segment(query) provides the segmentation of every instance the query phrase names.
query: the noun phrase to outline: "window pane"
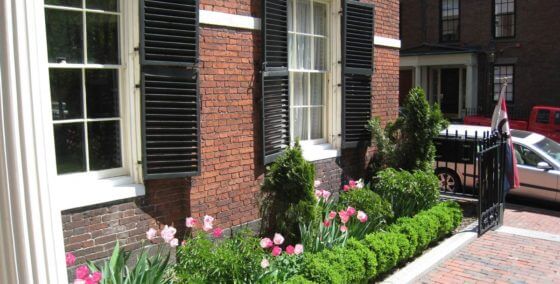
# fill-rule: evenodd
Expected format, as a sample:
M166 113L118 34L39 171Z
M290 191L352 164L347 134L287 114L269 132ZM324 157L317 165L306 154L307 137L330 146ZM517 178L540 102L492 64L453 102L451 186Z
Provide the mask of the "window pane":
M89 9L96 9L110 11L118 11L118 1L116 0L87 0L86 3L86 7Z
M555 123L556 125L560 125L560 112L556 112L555 115Z
M311 108L311 139L319 139L324 138L323 133L323 108L321 107L315 107Z
M312 60L311 53L312 49L313 37L311 36L297 35L297 69L301 69L310 70L312 67Z
M82 7L82 0L45 0L45 4L52 5L64 6L80 8Z
M87 13L86 17L87 25L87 41L88 63L109 64L119 64L118 21L118 16L114 15L109 15L94 13Z
M78 69L50 69L49 71L52 109L53 120L57 120L79 118L83 118L82 70Z
M289 53L288 51L289 57L289 69L296 69L298 68L297 61L297 52L296 35L294 34L289 34L288 39Z
M294 72L292 76L293 76L293 92L292 101L293 99L292 106L299 106L308 105L308 93L309 87L308 78L309 74L305 73L298 72Z
M49 62L54 63L66 61L68 63L83 63L83 30L82 13L80 12L56 10L52 9L46 9L45 14L48 54Z
M88 118L96 118L119 117L119 98L118 75L117 70L109 70L91 69L85 71L87 110L87 114Z
M84 125L81 123L74 123L70 124L62 124L54 125L55 147L57 166L57 170L58 174L62 174L80 172L86 171L84 145Z
M288 0L288 14L288 31L294 31L294 25L293 20L294 22L293 12L293 8L294 4L292 3L296 0Z
M308 109L306 108L294 108L293 111L294 128L293 137L294 140L298 138L301 140L309 140L308 135Z
M323 105L324 82L324 74L320 73L312 73L311 75L310 73L311 79L311 105Z
M317 70L325 70L327 69L326 64L327 54L326 42L327 42L325 38L314 38L315 57L314 58L315 62L314 63L314 69Z
M110 121L108 122L92 122L88 123L88 138L90 166L90 170L100 170L121 167L122 163L121 161L120 130L119 121Z
M550 120L550 113L552 113L548 110L540 110L537 112L536 121L537 123L541 123L548 124Z
M327 24L326 25L327 18L327 12L326 5L321 3L315 2L313 3L314 21L314 34L319 35L326 35L327 33L327 28L326 30Z
M297 0L296 5L296 31L302 33L311 33L311 12L310 1L308 0Z

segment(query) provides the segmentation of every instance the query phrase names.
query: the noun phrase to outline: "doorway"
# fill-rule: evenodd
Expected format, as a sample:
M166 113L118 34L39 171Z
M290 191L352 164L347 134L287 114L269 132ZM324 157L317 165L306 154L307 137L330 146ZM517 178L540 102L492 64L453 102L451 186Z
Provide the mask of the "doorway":
M409 92L413 87L413 70L409 69L407 70L400 70L399 79L399 106L403 106L407 96Z
M441 68L441 79L440 83L441 89L440 94L440 104L442 112L447 115L452 116L457 116L459 111L460 77L460 68Z

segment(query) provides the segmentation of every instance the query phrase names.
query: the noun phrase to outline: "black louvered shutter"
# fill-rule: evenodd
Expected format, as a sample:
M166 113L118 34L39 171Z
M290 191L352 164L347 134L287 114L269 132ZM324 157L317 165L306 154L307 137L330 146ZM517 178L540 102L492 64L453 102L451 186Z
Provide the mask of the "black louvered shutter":
M140 19L140 39L141 71L143 157L144 179L154 179L193 176L199 173L200 163L199 117L198 60L198 0L141 0Z
M343 11L343 26L342 30L343 46L342 55L343 59L342 82L342 148L356 147L359 143L367 143L370 139L370 135L366 128L367 122L371 116L371 95L372 89L371 82L373 71L374 20L374 6L371 4L363 3L356 1L345 1Z
M267 164L272 162L288 148L290 141L290 131L289 86L288 59L287 0L263 0L263 21L262 25L263 37L263 50L264 54L262 76L262 117L263 149L264 163Z

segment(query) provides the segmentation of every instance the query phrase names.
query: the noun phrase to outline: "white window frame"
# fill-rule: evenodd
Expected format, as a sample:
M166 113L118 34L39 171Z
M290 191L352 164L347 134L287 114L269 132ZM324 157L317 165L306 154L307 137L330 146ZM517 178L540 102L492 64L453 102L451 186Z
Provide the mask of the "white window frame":
M82 64L67 64L49 63L44 68L93 68L110 67L119 69L119 86L121 137L121 150L122 168L58 175L52 179L55 190L55 200L58 204L60 210L76 208L145 195L145 188L142 182L142 166L137 162L141 160L141 133L140 92L135 83L140 81L139 54L135 49L139 42L139 6L137 1L131 1L119 0L119 41L120 65ZM55 123L52 118L51 104L43 106L49 116L45 118L45 127L49 127L48 136L53 142L48 144L53 145L50 155L51 159L50 163L56 169L56 156L54 146L54 134L53 127ZM55 7L59 9L81 11L81 9ZM99 12L98 10L86 9L84 11ZM54 6L44 4L45 8ZM85 43L83 48L87 50ZM50 99L50 88L48 94Z
M325 93L323 99L323 131L324 139L309 140L300 142L303 152L304 158L309 161L315 161L338 157L340 156L341 138L341 75L342 67L340 63L342 61L341 28L341 19L340 14L341 0L313 0L313 1L327 4L328 17L327 18L327 63L326 83ZM293 120L290 126L290 133L293 133ZM298 69L290 69L289 72L298 71ZM292 108L290 104L290 113ZM292 134L292 140L294 139Z

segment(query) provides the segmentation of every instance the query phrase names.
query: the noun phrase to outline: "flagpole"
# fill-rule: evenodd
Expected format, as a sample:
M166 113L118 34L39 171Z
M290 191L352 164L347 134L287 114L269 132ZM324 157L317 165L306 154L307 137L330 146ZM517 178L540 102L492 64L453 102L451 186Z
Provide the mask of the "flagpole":
M499 184L500 192L499 190L500 210L498 224L496 228L498 228L502 226L504 222L504 218L506 199L505 201L506 194L504 188L504 182L506 167L506 144L509 138L504 136L503 133L499 133L500 153L500 161L501 166L499 170L500 172ZM502 81L502 88L500 94L499 102L506 99L505 96L507 88L508 82L508 78L503 76Z

